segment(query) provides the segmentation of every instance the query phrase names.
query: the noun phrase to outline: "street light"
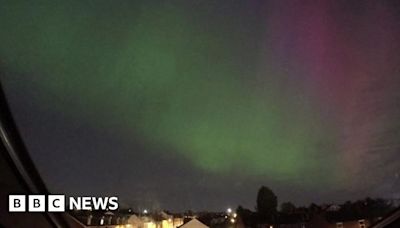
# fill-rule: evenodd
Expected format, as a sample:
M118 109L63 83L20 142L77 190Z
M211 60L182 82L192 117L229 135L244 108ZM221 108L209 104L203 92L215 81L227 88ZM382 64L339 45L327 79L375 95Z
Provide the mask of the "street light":
M230 208L228 208L227 211L228 214L232 213L232 209Z

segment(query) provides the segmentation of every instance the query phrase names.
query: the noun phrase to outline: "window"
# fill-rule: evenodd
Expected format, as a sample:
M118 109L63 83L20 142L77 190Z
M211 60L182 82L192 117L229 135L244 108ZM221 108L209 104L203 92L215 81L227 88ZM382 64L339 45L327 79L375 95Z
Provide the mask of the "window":
M358 221L359 225L360 228L366 228L365 222L364 218L363 220L360 220Z
M344 227L342 222L337 222L336 224L336 228L343 228Z

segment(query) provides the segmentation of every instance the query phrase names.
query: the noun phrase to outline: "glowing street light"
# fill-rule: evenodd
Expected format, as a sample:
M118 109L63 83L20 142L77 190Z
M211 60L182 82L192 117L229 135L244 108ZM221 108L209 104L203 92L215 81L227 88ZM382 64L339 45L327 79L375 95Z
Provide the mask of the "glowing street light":
M227 211L228 214L232 213L232 209L230 208L228 208Z
M147 214L148 212L147 208L146 210L145 208L143 211L143 214Z

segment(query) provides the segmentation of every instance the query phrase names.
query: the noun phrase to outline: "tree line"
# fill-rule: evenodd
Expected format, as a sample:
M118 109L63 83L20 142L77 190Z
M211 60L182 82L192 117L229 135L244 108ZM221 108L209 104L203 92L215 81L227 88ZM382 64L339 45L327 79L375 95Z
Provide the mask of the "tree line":
M292 223L298 221L305 221L309 219L314 215L323 213L327 219L340 219L344 220L359 219L368 219L380 217L388 213L394 209L394 205L388 200L380 198L373 199L369 197L361 200L353 201L348 201L342 204L335 205L327 204L321 206L314 203L312 203L308 206L303 206L297 207L291 202L282 202L278 210L278 199L274 192L269 188L263 185L258 191L256 202L255 212L238 205L237 212L247 226L252 227L258 224Z

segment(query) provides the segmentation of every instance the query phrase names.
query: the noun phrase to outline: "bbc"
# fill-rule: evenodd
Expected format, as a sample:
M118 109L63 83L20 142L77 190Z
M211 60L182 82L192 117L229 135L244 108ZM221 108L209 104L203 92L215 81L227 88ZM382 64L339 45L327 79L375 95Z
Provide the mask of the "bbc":
M46 195L9 195L9 212L45 212L47 208L47 212L65 212L65 195L48 195L46 200ZM47 201L47 206L46 204Z

